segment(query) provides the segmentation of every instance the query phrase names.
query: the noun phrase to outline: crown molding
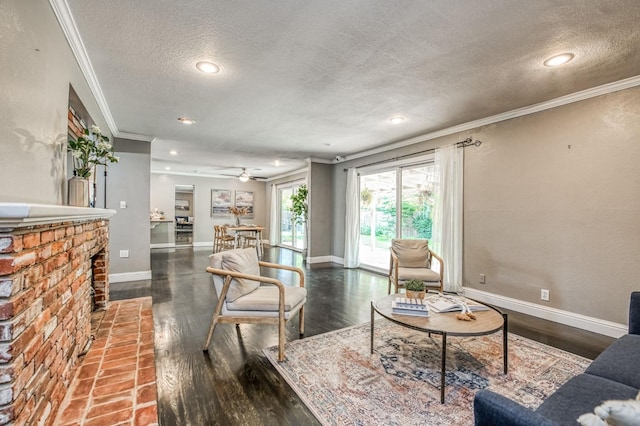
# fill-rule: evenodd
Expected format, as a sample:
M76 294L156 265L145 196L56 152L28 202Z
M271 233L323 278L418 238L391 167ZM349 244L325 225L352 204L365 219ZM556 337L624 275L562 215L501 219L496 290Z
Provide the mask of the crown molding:
M119 133L117 127L110 110L92 66L88 55L66 0L48 0L64 33L79 66L98 105L112 134L117 136Z
M546 101L476 120L393 143L381 147L363 151L353 154L344 156L346 161L381 153L445 136L478 128L484 126L539 112L604 95L615 92L640 86L640 75L636 76L581 91Z
M308 160L308 162L313 163L330 164L334 164L334 160L323 159L321 158L309 157Z
M116 137L120 138L140 141L152 143L156 140L156 137L152 136L138 134L134 133L124 132L116 132L118 133L114 133L114 137Z
M309 167L308 166L306 167L288 172L266 179L266 183L272 181L291 176L296 174L305 173L309 171Z

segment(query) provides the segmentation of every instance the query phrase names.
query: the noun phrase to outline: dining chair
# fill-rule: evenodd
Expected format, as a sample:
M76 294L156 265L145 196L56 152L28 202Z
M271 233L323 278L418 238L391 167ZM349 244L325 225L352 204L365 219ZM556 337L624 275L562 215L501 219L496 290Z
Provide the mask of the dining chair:
M216 253L224 250L228 250L234 248L235 241L235 237L228 234L226 227L219 225L214 225L214 233L213 252Z

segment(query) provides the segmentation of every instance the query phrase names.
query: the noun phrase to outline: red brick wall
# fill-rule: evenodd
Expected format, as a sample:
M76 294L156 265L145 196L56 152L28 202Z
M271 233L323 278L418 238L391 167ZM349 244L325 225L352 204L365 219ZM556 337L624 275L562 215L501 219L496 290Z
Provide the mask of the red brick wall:
M79 356L89 339L91 315L90 289L93 275L95 279L97 307L105 307L108 300L108 221L101 219L81 222L68 222L19 228L10 233L0 233L0 425L13 421L17 424L51 424L76 370Z

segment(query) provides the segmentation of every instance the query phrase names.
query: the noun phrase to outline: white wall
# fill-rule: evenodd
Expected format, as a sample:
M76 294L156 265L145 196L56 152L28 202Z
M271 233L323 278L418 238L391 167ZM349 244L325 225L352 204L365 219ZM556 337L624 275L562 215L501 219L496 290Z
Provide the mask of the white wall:
M268 227L266 206L265 183L250 180L244 184L237 179L226 179L164 174L151 174L150 210L157 208L164 212L167 219L174 220L175 190L175 185L194 185L193 203L194 207L193 214L194 218L193 235L194 245L211 245L213 240L213 231L214 225L233 223L234 219L232 215L211 217L211 189L222 189L247 191L252 191L254 195L254 219L242 219L242 223L254 223ZM269 235L267 230L264 235Z
M48 1L1 0L0 13L0 143L2 150L0 157L0 179L7 184L0 185L0 202L25 202L66 205L66 149L68 118L69 83L73 86L95 123L110 137L107 126L80 70Z

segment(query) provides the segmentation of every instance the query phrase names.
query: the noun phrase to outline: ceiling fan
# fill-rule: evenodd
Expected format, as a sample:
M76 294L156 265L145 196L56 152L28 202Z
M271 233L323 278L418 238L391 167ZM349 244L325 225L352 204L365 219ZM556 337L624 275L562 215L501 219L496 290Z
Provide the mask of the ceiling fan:
M226 176L232 176L236 177L242 182L246 182L250 180L258 180L267 179L266 177L262 177L254 176L250 175L246 170L247 169L243 167L241 168L242 172L238 175L223 175Z

